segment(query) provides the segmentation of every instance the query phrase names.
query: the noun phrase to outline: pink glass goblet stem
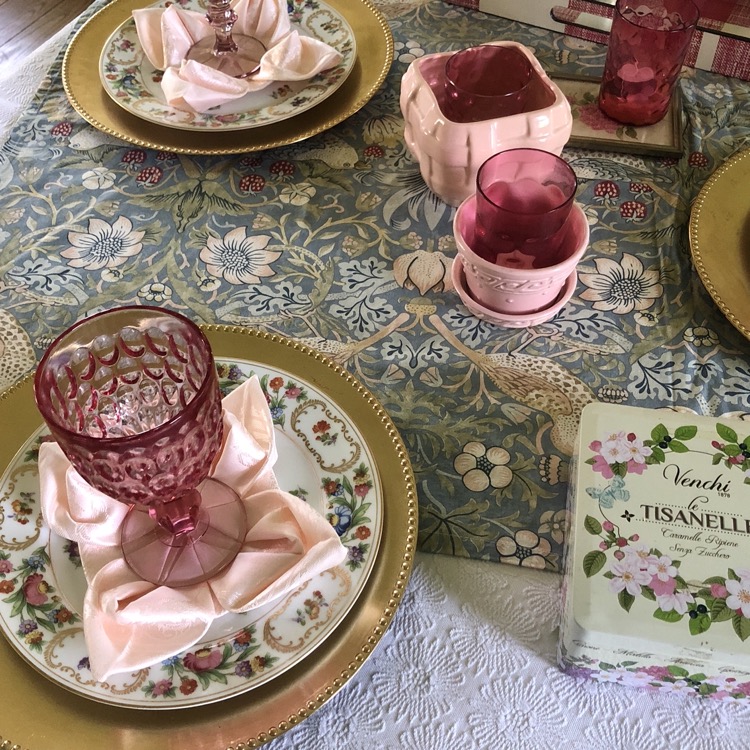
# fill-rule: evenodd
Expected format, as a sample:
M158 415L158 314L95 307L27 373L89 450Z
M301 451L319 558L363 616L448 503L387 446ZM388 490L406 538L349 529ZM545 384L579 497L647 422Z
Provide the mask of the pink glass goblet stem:
M266 51L265 46L256 38L239 34L233 34L233 28L237 20L237 15L231 7L231 0L208 0L208 9L206 17L215 33L214 37L207 37L196 42L188 52L187 59L196 61L232 77L243 78L251 76L259 70L261 58Z
M40 362L34 381L36 403L51 433L81 476L98 490L131 506L121 530L123 552L127 563L140 577L160 585L187 586L209 579L233 561L241 547L246 531L245 507L234 491L208 476L223 439L221 395L210 345L200 329L183 316L154 307L125 307L104 312L73 325L50 346Z

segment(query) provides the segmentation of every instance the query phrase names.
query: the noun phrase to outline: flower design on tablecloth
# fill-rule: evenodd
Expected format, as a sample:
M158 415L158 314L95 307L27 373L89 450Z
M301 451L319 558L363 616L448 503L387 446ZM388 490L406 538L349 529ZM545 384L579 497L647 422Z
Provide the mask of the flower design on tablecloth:
M540 517L541 523L538 530L538 534L549 534L557 543L562 543L566 536L570 527L570 515L567 509L556 511L544 511Z
M579 272L579 277L583 284L588 288L581 293L580 298L593 302L593 309L611 311L618 314L625 314L650 308L656 300L662 298L664 291L660 279L660 272L656 269L646 270L639 258L624 252L621 263L608 258L598 257L593 259L598 273Z
M716 333L712 330L704 326L691 327L686 329L683 335L684 340L699 347L710 347L717 346L720 342Z
M281 256L281 252L266 249L272 237L264 234L247 236L247 228L238 227L225 234L223 238L209 237L199 257L204 262L209 273L232 284L252 284L259 283L261 279L275 274L270 265Z
M393 271L396 282L402 287L408 289L417 289L422 296L431 291L441 292L449 291L454 287L451 278L452 260L440 252L429 252L421 250L416 251L399 256L394 262Z
M511 483L513 476L513 472L507 465L510 459L510 453L505 449L498 446L485 447L481 442L472 441L464 445L463 451L454 458L454 467L461 477L465 486L470 490L480 492L492 487L498 489L503 489Z
M547 565L546 557L551 553L551 545L546 539L529 530L522 530L515 533L513 537L506 535L501 536L496 543L496 547L502 562L539 569L545 569Z
M141 242L146 232L134 230L132 222L126 216L120 216L113 223L97 218L88 219L88 232L68 231L67 239L71 246L59 254L68 260L68 266L90 270L96 270L121 266L130 258L139 254L143 247Z
M96 167L84 172L81 177L81 182L84 187L90 190L105 190L112 187L115 182L115 173L104 167Z

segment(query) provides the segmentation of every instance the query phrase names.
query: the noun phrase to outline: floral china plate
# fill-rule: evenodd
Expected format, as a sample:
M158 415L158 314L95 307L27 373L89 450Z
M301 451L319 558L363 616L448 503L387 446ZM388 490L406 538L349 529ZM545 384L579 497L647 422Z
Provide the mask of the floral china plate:
M0 478L0 628L17 651L40 672L68 690L97 701L136 709L173 709L207 704L232 697L266 683L304 659L334 631L362 593L377 554L383 521L383 491L371 452L350 417L331 398L298 376L249 361L218 359L217 364L222 390L226 394L256 373L266 395L275 427L278 456L275 471L281 487L307 502L332 523L349 553L343 564L317 576L275 602L244 614L228 614L216 620L204 640L190 649L143 670L115 675L105 682L97 682L90 675L81 619L82 605L86 587L76 544L52 534L44 523L39 506L37 463L38 447L47 430L41 427L26 442Z
M160 84L162 72L153 67L143 52L132 17L121 24L104 44L99 61L99 76L105 91L116 104L137 117L159 125L180 129L201 131L250 129L279 122L311 109L332 95L344 82L352 70L356 59L356 42L354 34L346 19L336 10L320 0L289 0L290 16L293 27L302 34L319 39L339 51L343 58L339 65L322 72L309 80L271 83L260 91L252 92L237 100L217 107L206 113L187 112L168 105ZM176 0L184 8L199 10L203 8L194 0ZM160 7L170 4L165 0L151 7Z

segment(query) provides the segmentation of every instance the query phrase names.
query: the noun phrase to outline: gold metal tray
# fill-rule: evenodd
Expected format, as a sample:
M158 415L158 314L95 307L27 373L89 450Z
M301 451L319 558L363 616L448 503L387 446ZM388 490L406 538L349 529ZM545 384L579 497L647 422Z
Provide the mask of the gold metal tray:
M143 0L115 0L90 18L76 34L65 53L62 68L63 85L71 104L84 119L101 131L140 146L187 154L215 155L259 151L298 142L328 129L354 114L367 103L383 83L393 60L393 37L385 17L367 0L327 0L328 4L344 16L354 32L357 46L357 59L344 84L331 96L314 108L282 122L242 131L190 132L158 125L141 119L117 106L106 93L99 80L97 66L92 64L114 30L130 17L132 10L143 6Z
M701 190L692 207L689 228L690 247L694 264L705 287L717 305L729 320L745 337L750 339L750 203L747 198L750 181L750 149L738 152L713 173Z
M417 509L415 484L406 450L392 422L375 398L342 368L314 350L275 335L225 326L204 326L216 357L245 358L299 375L332 397L353 420L372 449L383 485L384 505L384 529L374 568L356 606L319 648L302 662L270 682L244 695L211 705L172 711L154 712L125 709L94 702L63 689L29 667L4 638L0 638L0 672L5 686L0 723L0 747L12 746L24 750L80 750L86 748L157 750L191 748L198 750L241 750L258 747L302 721L334 695L369 657L392 620L410 574L416 541ZM31 376L0 397L0 423L13 426L0 445L0 465L7 465L31 432L42 422L34 403Z

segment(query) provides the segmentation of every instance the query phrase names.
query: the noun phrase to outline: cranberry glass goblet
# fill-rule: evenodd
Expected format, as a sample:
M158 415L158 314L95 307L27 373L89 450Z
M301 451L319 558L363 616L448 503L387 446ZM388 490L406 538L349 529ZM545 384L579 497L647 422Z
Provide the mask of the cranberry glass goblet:
M131 507L120 530L124 559L139 576L156 584L176 587L196 584L217 574L235 558L245 538L247 525L245 509L238 495L227 485L208 477L214 458L222 447L223 429L221 395L210 345L201 330L185 317L156 307L118 307L75 323L52 343L39 364L34 381L36 403L51 433L78 472L90 485Z
M214 36L206 37L192 45L186 57L232 77L241 78L249 77L259 70L261 59L267 49L258 39L245 35L231 33L238 16L231 7L231 0L208 0L208 9L205 17L215 32Z

